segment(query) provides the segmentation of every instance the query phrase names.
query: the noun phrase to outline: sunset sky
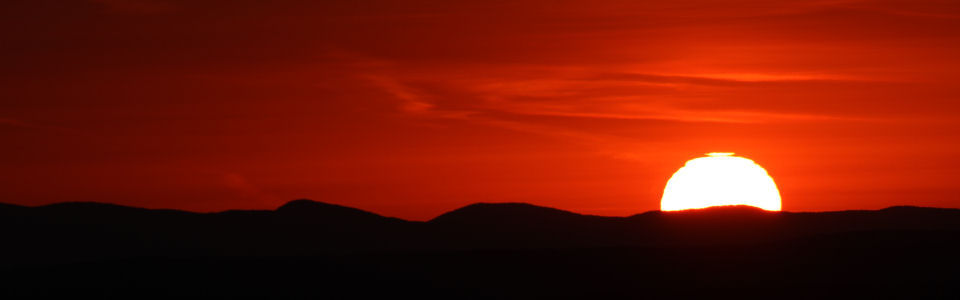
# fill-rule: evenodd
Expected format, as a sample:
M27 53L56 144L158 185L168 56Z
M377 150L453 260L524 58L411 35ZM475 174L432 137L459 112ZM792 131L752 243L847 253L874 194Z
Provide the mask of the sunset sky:
M0 202L31 205L68 201L96 201L143 207L211 211L230 209L272 209L292 199L303 198L355 207L389 216L422 220L474 202L524 202L590 214L622 216L658 209L665 182L685 161L713 151L730 151L757 161L777 181L786 211L876 209L894 205L960 207L960 3L953 1L443 1L439 0L361 1L12 0L0 2Z

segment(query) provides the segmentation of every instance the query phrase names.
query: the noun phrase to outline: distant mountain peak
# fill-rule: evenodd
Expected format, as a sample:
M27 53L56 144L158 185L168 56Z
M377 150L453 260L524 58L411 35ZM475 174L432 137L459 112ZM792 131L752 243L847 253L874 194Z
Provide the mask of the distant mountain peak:
M534 205L526 203L475 203L463 207L443 214L431 220L430 223L480 223L522 221L529 221L549 219L586 217L583 215L558 209Z
M481 202L468 205L447 213L448 214L477 213L499 213L503 212L524 213L550 213L576 215L575 213L554 208L539 206L527 203L513 202L495 203Z
M714 206L696 209L691 209L675 211L667 211L667 213L680 213L713 212L748 212L771 213L776 213L776 211L768 211L758 207L747 205L725 205L721 206Z
M513 209L545 211L561 212L563 213L576 214L574 213L554 208L553 208L520 202L478 202L460 208L454 211L484 210L500 210Z
M289 202L277 208L276 212L282 215L293 216L300 218L310 219L314 221L322 220L331 221L349 221L372 220L399 220L386 217L370 212L355 208L305 199L298 199Z
M354 209L349 207L326 203L308 199L298 199L287 202L276 209L278 211L285 211L305 209L330 208L337 208Z

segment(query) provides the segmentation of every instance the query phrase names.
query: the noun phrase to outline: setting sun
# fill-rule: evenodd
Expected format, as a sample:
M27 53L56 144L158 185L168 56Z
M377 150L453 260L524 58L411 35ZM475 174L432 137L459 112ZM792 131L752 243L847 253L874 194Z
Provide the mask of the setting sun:
M661 211L671 211L704 208L714 206L737 205L746 205L753 206L766 210L777 211L781 210L781 199L777 188L773 180L763 168L750 159L739 157L727 152L712 152L706 156L690 160L671 177L667 183L661 202Z

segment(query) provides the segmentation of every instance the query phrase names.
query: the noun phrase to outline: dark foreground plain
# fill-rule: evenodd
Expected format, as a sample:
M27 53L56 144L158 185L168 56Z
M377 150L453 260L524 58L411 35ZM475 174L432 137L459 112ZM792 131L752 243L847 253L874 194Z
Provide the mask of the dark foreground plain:
M309 298L324 299L399 297L459 299L549 298L694 298L698 297L745 298L960 298L960 210L912 207L893 207L881 210L809 213L767 212L748 207L725 207L674 213L650 212L627 217L590 216L525 204L474 204L445 214L427 222L404 221L346 207L299 199L272 211L231 211L208 213L144 209L96 203L65 203L36 207L0 205L2 298L71 298L88 297L133 299L156 298Z

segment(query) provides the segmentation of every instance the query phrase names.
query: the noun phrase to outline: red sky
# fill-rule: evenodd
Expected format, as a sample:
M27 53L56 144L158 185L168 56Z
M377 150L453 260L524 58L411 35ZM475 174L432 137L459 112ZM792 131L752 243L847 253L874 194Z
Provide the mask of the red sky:
M584 213L619 216L657 209L664 183L685 161L710 151L731 151L755 160L769 171L780 187L784 210L805 211L882 208L893 205L960 207L960 4L955 1L525 1L311 1L15 0L0 3L0 167L0 202L34 205L66 201L97 201L148 207L205 211L272 208L299 197L356 207L390 216L423 220L473 202L526 202Z

